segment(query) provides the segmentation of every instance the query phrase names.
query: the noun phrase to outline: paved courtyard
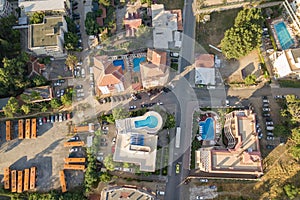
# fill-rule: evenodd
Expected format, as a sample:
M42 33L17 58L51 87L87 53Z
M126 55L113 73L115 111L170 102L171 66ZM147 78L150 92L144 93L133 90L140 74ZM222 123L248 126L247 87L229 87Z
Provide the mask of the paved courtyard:
M38 126L38 135L37 139L28 139L18 140L16 136L15 139L8 142L5 141L5 122L1 122L0 126L1 130L1 145L0 150L1 154L0 161L0 174L3 175L3 167L9 167L12 169L23 170L32 166L37 166L37 177L36 186L37 190L42 191L46 191L51 189L60 187L59 176L59 170L63 170L64 158L68 157L69 149L64 147L63 143L67 141L66 137L67 131L66 121L64 122L56 122L54 125L50 123L46 123L41 126ZM16 126L16 122L14 120L14 131Z

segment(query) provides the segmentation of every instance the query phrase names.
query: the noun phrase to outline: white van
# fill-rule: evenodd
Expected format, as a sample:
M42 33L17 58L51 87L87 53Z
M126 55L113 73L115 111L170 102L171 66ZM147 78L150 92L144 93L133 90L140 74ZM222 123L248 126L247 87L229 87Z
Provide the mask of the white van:
M269 131L275 130L274 129L274 127L272 126L268 126L265 128Z
M163 191L159 191L158 189L157 194L158 195L164 196L165 194L165 192Z

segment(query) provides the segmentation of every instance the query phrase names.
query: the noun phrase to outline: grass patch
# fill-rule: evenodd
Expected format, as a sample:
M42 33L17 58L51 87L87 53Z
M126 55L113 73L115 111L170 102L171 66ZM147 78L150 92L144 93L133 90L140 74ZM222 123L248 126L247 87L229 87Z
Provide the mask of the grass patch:
M278 80L278 81L280 85L280 87L284 87L295 88L300 88L300 81L298 80Z
M191 169L195 169L195 151L199 149L200 147L201 149L201 145L200 141L198 141L195 137L194 140L192 142L191 158Z
M220 12L215 12L211 13L210 17L210 21L204 24L199 21L199 17L195 18L197 19L196 24L196 41L208 52L210 52L211 48L209 48L209 44L216 46L218 46L223 38L226 30L233 26L235 17L236 17L238 13L241 9L237 9L233 9Z
M164 4L166 10L175 9L183 9L184 5L184 0L157 0L157 4Z
M178 63L171 63L171 68L175 70L176 71L178 71Z

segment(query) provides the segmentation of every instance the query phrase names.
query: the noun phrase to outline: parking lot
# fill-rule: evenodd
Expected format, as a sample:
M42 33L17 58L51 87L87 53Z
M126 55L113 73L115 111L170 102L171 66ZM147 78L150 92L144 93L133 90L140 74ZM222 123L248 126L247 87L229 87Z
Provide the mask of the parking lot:
M212 199L218 196L217 189L215 186L209 185L197 186L193 185L195 186L190 187L190 198L191 200L200 199Z
M69 149L64 147L63 143L67 141L66 136L68 129L66 123L69 121L57 122L53 124L49 122L38 125L37 139L25 139L21 140L17 139L17 124L14 120L14 133L13 140L6 142L5 139L5 122L1 122L0 126L1 132L1 145L0 150L1 154L0 161L0 174L3 174L3 167L9 167L12 169L21 170L33 166L37 166L37 175L36 188L40 191L46 191L51 189L60 187L59 176L59 170L63 170L64 158L69 157ZM83 175L79 176L81 172L76 172L73 170L67 173L67 181L70 180L78 184L82 182ZM67 183L67 187L69 187L70 183Z

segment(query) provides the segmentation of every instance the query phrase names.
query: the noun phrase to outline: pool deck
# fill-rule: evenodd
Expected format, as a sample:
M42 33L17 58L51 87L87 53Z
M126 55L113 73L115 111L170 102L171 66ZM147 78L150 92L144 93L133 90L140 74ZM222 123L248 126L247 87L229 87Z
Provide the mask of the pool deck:
M282 48L279 41L277 34L275 30L274 25L280 22L284 22L285 25L288 31L294 42L294 44L289 48L293 48L298 47L298 42L296 37L292 29L288 23L282 18L279 18L271 20L270 25L272 32L272 34L275 40L276 44L278 50L282 50Z

